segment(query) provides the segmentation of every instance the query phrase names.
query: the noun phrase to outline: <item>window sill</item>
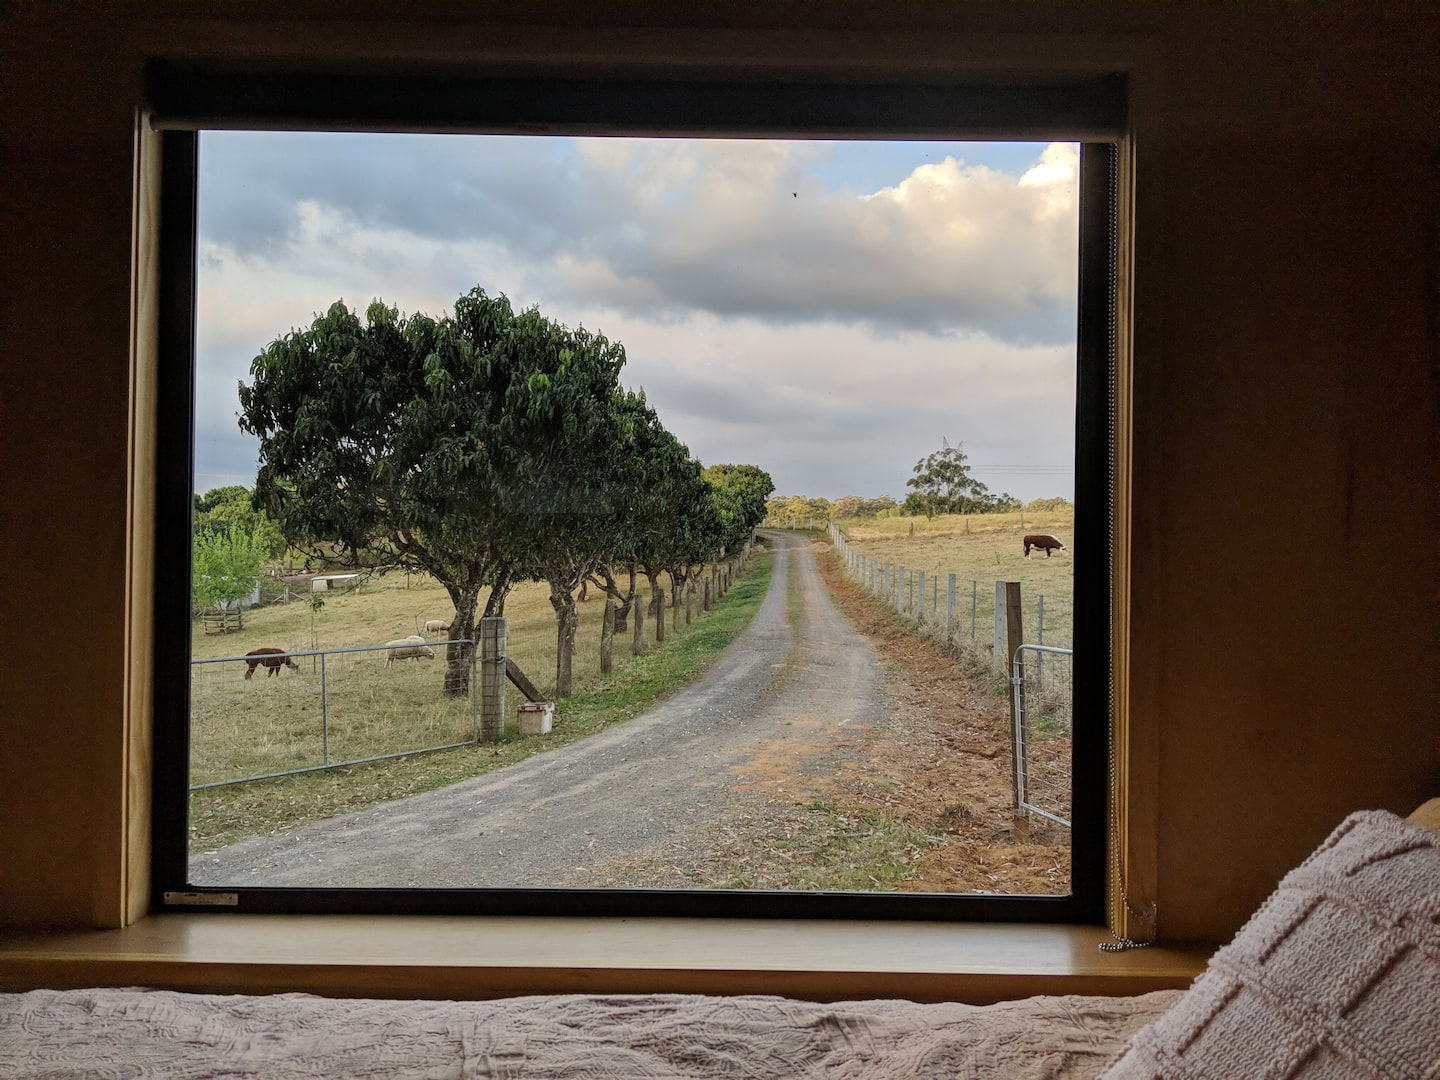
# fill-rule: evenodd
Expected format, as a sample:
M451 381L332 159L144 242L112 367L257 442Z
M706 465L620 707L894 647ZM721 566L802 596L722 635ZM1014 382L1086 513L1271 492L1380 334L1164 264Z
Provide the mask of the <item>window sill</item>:
M984 1003L1043 994L1129 995L1185 986L1203 969L1213 945L1168 946L1110 954L1097 948L1110 937L1101 928L1046 925L735 919L158 914L121 930L68 932L0 942L0 990L136 985L215 993L307 992L331 996L472 999L543 993L642 993L775 994L814 1000L883 998Z

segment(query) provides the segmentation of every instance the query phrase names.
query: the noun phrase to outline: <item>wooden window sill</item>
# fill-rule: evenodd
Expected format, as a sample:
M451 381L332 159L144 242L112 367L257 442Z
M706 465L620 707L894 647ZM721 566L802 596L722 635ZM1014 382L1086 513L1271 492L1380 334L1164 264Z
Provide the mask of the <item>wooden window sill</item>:
M306 992L332 996L476 999L540 993L640 993L775 994L820 1001L886 997L987 1003L1041 994L1129 995L1186 986L1204 967L1213 945L1167 946L1111 954L1098 949L1109 935L1101 928L1045 925L734 919L157 914L121 930L63 932L0 942L0 991L134 985L216 993Z

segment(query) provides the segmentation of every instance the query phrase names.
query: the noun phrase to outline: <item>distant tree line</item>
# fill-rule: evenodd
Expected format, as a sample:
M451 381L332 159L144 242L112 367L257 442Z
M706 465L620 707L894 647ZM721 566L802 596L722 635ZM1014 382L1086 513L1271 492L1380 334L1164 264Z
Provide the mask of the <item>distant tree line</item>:
M643 395L620 386L624 347L594 332L563 326L533 308L516 313L507 298L476 288L458 299L450 316L408 315L377 300L360 316L339 300L311 324L274 340L252 361L250 384L239 384L240 428L260 438L259 470L251 502L290 546L337 563L380 570L405 568L429 573L446 589L456 609L445 673L446 693L466 693L478 618L503 614L506 595L519 581L547 582L557 622L557 696L568 695L577 619L576 590L595 583L627 611L638 596L637 575L646 576L655 606L661 605L661 575L668 575L675 602L709 564L733 555L748 545L774 486L768 474L752 464L703 467L662 423Z
M852 495L831 501L823 498L794 495L770 498L766 505L766 521L778 524L807 521L822 522L861 518L896 516L923 516L930 518L943 514L981 514L1027 510L1056 510L1072 507L1072 503L1060 497L1033 500L1027 504L1007 493L995 494L971 475L967 457L958 443L953 447L943 439L941 449L918 461L905 485L913 489L901 504L886 495L871 499Z

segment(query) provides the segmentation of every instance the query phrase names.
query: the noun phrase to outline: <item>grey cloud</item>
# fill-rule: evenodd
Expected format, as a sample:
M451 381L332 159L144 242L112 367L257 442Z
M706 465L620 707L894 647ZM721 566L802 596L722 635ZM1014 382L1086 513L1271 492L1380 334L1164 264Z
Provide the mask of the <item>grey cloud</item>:
M1062 392L1034 397L1023 410L999 409L980 398L958 408L948 395L827 395L781 385L766 385L719 368L697 371L676 367L647 372L645 390L662 419L702 461L732 460L740 446L745 459L770 471L779 492L836 498L849 494L903 498L914 463L940 447L943 438L964 443L974 474L995 492L1006 491L1024 499L1069 492L1069 478L1051 470L1073 459L1073 430L1063 419L1069 398Z
M562 302L598 305L654 320L701 309L724 317L746 316L779 325L830 320L885 333L909 330L937 334L978 331L1014 342L1058 342L1074 337L1074 219L1041 214L1042 192L1020 188L1015 177L973 168L913 182L905 200L828 191L817 175L807 174L820 152L807 144L722 144L677 140L554 140L245 133L207 136L202 146L202 234L244 255L278 257L299 232L298 205L309 200L331 209L355 226L458 242L481 240L505 247L525 279L493 291L529 289Z

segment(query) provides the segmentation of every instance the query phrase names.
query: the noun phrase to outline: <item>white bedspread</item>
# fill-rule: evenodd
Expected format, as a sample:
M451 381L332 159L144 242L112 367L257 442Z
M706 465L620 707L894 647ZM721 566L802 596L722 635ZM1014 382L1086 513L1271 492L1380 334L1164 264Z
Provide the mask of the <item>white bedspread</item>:
M15 1080L44 1077L495 1078L809 1077L1088 1078L1098 1074L1131 1034L1175 1003L1179 990L1132 997L1045 996L983 1007L882 1000L821 1004L775 997L553 995L472 1002L327 999L310 995L222 996L127 988L0 995L0 1075Z

